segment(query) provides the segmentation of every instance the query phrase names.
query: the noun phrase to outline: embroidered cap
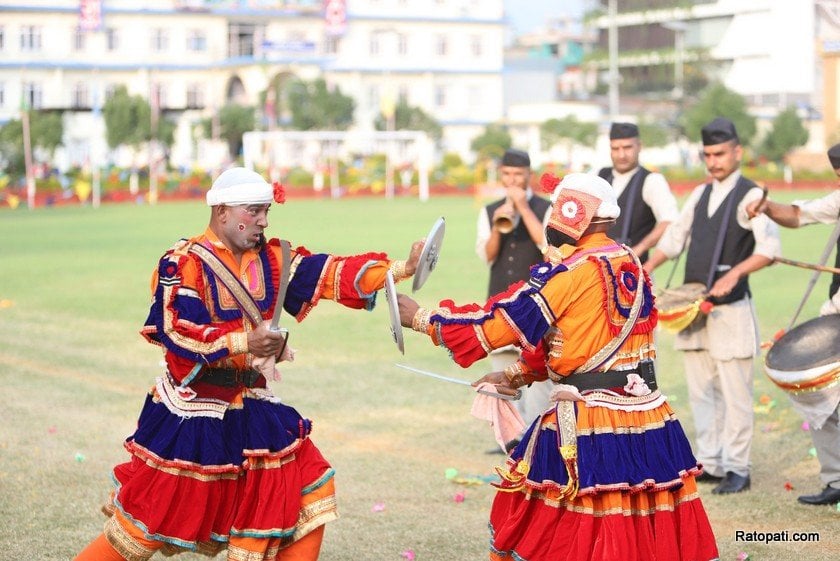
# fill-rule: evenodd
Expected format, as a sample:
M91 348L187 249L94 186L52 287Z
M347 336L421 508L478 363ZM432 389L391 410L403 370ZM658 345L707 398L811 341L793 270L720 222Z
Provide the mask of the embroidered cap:
M638 126L632 123L614 122L611 126L609 134L610 140L626 139L631 138L635 138L640 136Z
M610 219L618 218L620 211L614 189L610 184L600 177L595 175L582 173L572 173L566 175L555 188L551 198L553 206L548 226L568 235L575 239L579 239L595 217Z
M827 152L827 154L833 169L840 169L840 143L832 146Z
M208 206L229 205L269 204L274 200L274 190L271 184L265 181L261 175L251 170L241 167L234 167L223 172L216 178L206 196L206 201Z

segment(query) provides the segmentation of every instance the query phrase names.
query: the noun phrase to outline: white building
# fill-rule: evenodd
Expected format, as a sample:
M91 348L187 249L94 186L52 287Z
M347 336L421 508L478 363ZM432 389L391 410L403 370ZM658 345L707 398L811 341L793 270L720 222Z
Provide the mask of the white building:
M688 70L695 66L712 81L718 81L747 98L751 105L783 109L788 105L812 103L817 63L815 44L815 0L698 0L690 3L673 0L651 0L643 10L637 3L626 7L618 1L615 20L605 13L588 23L600 31L601 57L596 61L600 71L606 72L609 66L608 31L615 24L618 40L618 64L622 93L650 93L663 86L676 87L675 95L691 89L675 83L675 66ZM689 81L692 77L686 72L684 80Z
M102 118L96 111L118 84L157 103L163 115L178 122L172 163L187 166L204 152L192 133L196 123L229 102L257 106L269 85L293 77L309 80L320 77L356 100L355 128L370 131L385 99L404 97L410 105L420 107L445 126L441 151L456 151L468 158L470 141L488 124L503 119L502 82L504 27L503 0L157 0L1 0L0 5L0 123L19 117L22 100L33 108L65 111L65 166L82 164L93 154L105 152ZM93 12L94 18L81 19L82 7ZM95 30L84 30L82 25L99 22Z

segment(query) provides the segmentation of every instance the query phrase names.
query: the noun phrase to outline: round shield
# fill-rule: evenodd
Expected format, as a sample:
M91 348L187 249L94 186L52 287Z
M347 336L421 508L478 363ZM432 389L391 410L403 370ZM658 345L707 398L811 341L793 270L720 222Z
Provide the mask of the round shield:
M393 338L400 352L404 355L404 343L402 329L397 301L397 294L393 276L390 270L386 274L386 279L384 287L385 295L389 307L390 329Z
M445 222L443 217L440 217L434 224L426 238L426 242L421 254L413 280L412 291L415 292L421 288L437 264L439 257L445 232Z
M840 337L840 315L833 314L812 319L797 326L782 336L769 350L765 359L765 370L773 382L787 391L794 393L801 391L815 391L832 383L840 373L840 346L836 343Z

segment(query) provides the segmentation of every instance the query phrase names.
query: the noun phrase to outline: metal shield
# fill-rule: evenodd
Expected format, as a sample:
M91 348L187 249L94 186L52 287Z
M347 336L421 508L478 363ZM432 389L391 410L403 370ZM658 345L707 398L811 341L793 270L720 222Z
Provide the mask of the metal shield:
M439 217L434 224L426 238L426 242L421 254L413 280L412 291L415 292L421 288L428 278L438 262L439 257L445 232L445 221L443 217Z
M386 274L386 279L384 287L385 295L389 307L390 329L393 339L401 353L404 354L404 343L402 329L397 301L397 293L392 272L389 270Z

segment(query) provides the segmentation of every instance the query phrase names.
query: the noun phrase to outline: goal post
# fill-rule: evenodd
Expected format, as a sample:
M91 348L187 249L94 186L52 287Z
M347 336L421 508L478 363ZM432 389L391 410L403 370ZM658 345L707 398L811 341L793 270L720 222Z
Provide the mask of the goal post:
M394 198L394 170L401 164L409 164L417 170L418 178L419 200L426 201L429 197L429 173L432 160L433 145L425 131L391 131L250 131L243 134L243 158L245 167L252 169L260 168L269 170L269 176L281 166L287 168L300 167L313 173L313 188L320 191L325 181L323 170L325 166L330 172L327 178L332 198L340 198L341 188L338 171L338 161L354 155L370 156L376 154L384 154L386 167L385 182L385 198Z

